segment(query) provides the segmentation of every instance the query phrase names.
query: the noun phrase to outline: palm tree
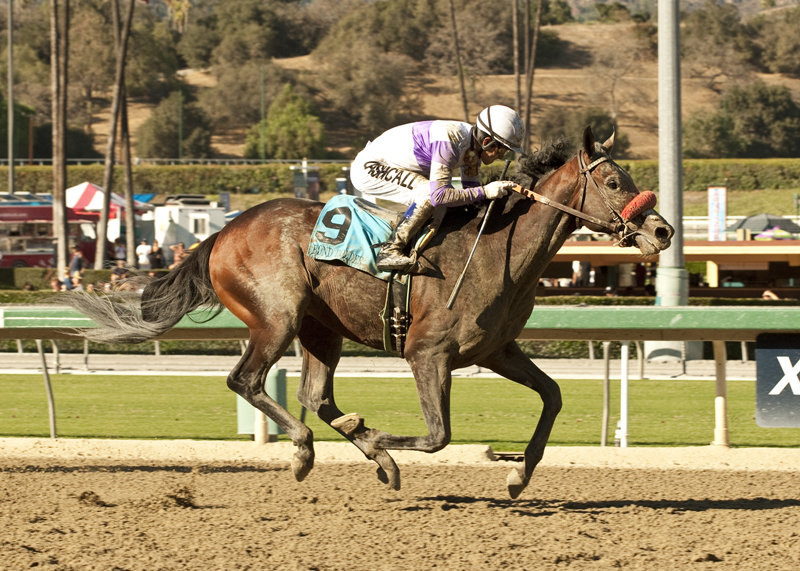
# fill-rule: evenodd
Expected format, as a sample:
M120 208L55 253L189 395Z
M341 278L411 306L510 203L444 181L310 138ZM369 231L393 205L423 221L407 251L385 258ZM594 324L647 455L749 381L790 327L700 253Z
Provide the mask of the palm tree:
M108 228L108 221L113 182L113 173L116 138L121 106L125 104L125 64L127 53L127 47L133 15L136 0L129 0L127 14L120 29L120 17L118 0L112 0L112 19L115 35L116 66L109 133L104 165L104 176L103 180L104 196L100 220L98 225L95 264L95 269L101 269L106 256L106 247ZM132 236L134 228L130 227L126 231ZM133 252L128 252L128 256L132 256Z
M51 0L51 82L52 104L53 182L53 233L56 240L56 259L57 275L61 280L65 277L64 273L68 263L68 240L66 198L66 133L68 48L69 14L69 0Z

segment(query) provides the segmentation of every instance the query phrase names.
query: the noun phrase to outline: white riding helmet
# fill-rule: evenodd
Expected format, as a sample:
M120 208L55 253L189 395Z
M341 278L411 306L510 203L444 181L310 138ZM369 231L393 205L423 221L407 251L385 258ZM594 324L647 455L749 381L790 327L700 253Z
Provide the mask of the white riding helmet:
M518 154L523 154L523 148L525 133L525 126L520 116L515 110L503 105L493 105L481 111L477 117L476 124L477 128L486 133L494 140Z

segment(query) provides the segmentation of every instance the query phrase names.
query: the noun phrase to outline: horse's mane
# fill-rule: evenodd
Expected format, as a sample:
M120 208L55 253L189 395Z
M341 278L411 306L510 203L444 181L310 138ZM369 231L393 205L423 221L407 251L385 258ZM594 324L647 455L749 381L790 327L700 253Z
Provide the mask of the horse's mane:
M574 145L567 137L562 136L552 141L545 142L540 149L522 157L517 162L516 172L511 179L527 188L533 188L537 182L547 175L565 164L575 154Z

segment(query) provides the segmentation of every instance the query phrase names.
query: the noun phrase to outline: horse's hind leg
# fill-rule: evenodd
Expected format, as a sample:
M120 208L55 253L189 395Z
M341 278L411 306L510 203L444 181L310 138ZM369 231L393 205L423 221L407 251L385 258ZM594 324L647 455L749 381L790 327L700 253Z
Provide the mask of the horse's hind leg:
M562 404L560 388L556 382L532 363L514 341L503 347L488 360L477 364L488 368L502 376L532 389L540 395L543 403L542 412L532 437L524 453L524 464L522 470L514 469L509 475L507 481L508 490L512 498L516 498L526 487L536 466L541 459L556 418L561 409Z
M360 419L351 427L335 422L345 416L336 405L334 395L334 371L338 363L341 352L342 337L330 331L314 319L305 317L299 335L303 349L303 366L297 396L300 403L358 447L367 457L378 464L378 478L394 489L400 489L399 468L386 450L375 447L365 436L373 431L364 427Z
M314 457L313 444L313 434L311 430L265 393L264 380L269 369L286 349L293 338L292 332L277 342L274 338L274 332L264 329L250 330L250 340L243 356L229 375L227 382L229 388L241 396L252 405L278 424L298 448L292 460L292 467L295 478L300 482L305 478L313 466Z

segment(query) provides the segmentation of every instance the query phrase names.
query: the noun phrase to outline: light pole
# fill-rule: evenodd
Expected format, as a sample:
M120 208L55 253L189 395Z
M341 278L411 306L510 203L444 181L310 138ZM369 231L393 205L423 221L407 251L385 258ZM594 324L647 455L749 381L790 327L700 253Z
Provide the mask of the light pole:
M8 0L8 70L7 93L8 93L7 110L8 144L8 192L13 195L15 187L14 156L14 104L13 81L14 66L13 65L13 30L14 26L13 15L13 0Z
M683 213L682 186L681 103L681 89L679 37L679 4L673 0L658 0L658 76L659 182L661 212L675 229L671 247L660 253L656 277L656 305L669 306L687 305L688 301L688 273L685 267L682 220ZM684 359L682 342L662 342L647 342L645 351L648 358Z

